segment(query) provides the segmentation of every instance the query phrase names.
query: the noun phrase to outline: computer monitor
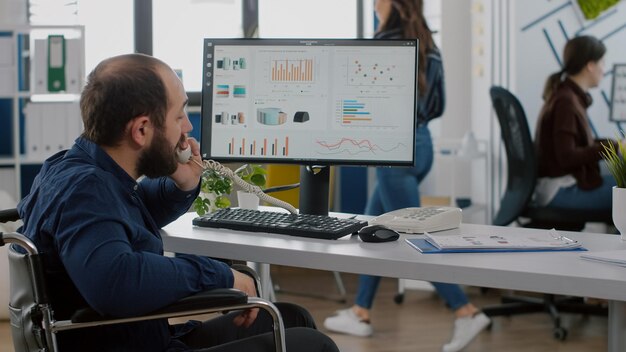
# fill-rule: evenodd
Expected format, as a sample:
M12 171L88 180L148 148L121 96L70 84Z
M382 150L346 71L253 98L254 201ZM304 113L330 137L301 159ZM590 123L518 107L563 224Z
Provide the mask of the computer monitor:
M301 170L300 211L306 213L328 213L328 167L322 168L320 173L312 170L311 166L350 165L377 166L410 166L414 164L417 100L417 86L418 40L330 39L204 39L204 48L201 119L201 152L203 158L223 162L300 164Z
M626 64L615 64L613 70L610 115L610 121L621 122L626 121Z

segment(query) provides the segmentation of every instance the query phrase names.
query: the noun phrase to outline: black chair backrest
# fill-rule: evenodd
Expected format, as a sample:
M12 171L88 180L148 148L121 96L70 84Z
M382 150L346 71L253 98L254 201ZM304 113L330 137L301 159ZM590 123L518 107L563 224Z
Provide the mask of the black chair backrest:
M501 87L494 86L490 90L491 100L501 128L501 135L504 143L507 159L507 182L505 191L500 204L500 208L493 221L494 225L506 226L517 219L530 201L535 187L537 176L537 164L534 147L525 113L518 99L507 90Z

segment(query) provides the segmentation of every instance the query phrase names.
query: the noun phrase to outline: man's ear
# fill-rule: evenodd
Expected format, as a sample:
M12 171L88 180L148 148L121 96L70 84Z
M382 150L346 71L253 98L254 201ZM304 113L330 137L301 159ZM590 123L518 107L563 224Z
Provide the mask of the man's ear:
M129 122L129 130L132 141L139 146L145 146L152 137L154 127L151 122L148 116L138 116Z

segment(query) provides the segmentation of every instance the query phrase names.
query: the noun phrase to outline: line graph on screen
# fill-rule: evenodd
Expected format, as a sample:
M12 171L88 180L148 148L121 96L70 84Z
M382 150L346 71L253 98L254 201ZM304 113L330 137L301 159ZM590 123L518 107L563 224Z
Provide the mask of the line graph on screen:
M355 139L347 137L343 137L334 141L318 139L315 141L317 148L316 153L323 155L338 155L342 154L349 155L370 154L375 155L394 154L406 150L407 146L405 143L395 141L383 142L384 141L374 142L368 139Z

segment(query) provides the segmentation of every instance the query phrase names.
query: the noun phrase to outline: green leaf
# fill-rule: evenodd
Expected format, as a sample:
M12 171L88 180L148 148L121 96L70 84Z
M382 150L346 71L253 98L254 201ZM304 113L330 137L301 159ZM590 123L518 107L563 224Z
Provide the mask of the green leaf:
M603 143L602 144L604 151L601 152L602 158L603 157L609 171L616 181L617 187L622 188L626 188L626 143L620 140L617 147L611 143L607 145Z
M223 196L217 196L215 200L215 206L218 208L226 208L230 206L231 204L230 200L227 197Z
M201 197L197 197L194 201L193 204L193 208L196 213L201 216L207 213L209 209L208 204L208 202L204 202L209 200L207 199L202 199Z
M245 164L235 170L235 174L246 182L251 184L262 188L266 185L267 179L267 170L260 165L256 164Z
M266 179L265 175L257 174L251 176L250 181L253 184L260 187L264 187L266 183Z

